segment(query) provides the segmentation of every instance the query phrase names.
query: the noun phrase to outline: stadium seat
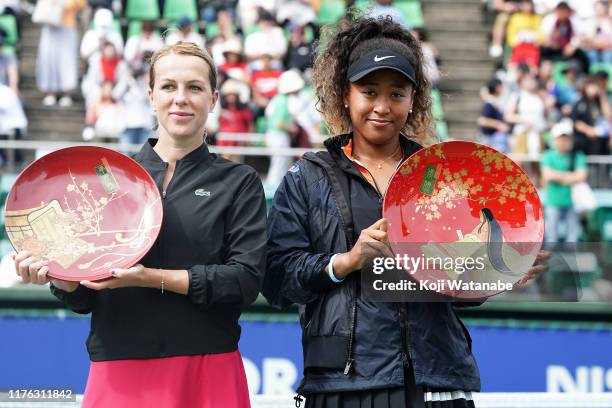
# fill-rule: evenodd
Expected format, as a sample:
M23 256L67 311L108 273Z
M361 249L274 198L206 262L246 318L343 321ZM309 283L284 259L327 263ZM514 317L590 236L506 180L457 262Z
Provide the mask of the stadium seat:
M354 7L359 10L363 11L372 6L372 2L369 0L356 0L354 4Z
M313 26L306 26L304 30L305 41L308 43L315 41L315 32L312 27Z
M178 22L176 21L169 25L169 26L166 34L163 35L168 35L169 33L178 29L177 26ZM192 31L196 33L200 33L200 28L198 23L196 20L191 26Z
M138 20L134 20L129 22L128 29L127 37L129 38L134 36L139 35L142 33L142 21Z
M119 20L115 18L113 21L113 31L123 36L121 26L121 24ZM92 19L91 26L92 29L95 29L96 27L95 23L95 19Z
M424 23L422 8L420 2L416 1L407 1L403 2L398 2L393 5L396 7L406 22L410 27L423 27Z
M564 77L563 71L569 64L569 62L563 61L557 61L553 63L553 67L552 78L555 83L561 85L565 84L566 82L565 75Z
M604 240L605 227L608 223L612 223L612 207L607 204L612 197L612 191L608 190L596 190L595 193L598 200L599 206L593 211L587 213L587 228L586 228L588 240L593 242L597 241Z
M449 136L448 133L448 129L447 125L445 121L437 120L436 123L436 129L439 140L442 141L446 140Z
M256 119L256 133L265 133L267 129L267 121L265 117L263 116Z
M609 220L604 223L602 230L602 264L607 268L612 268L612 220Z
M198 13L196 4L195 0L165 0L163 14L164 18L171 21L175 21L182 17L187 16L193 21L198 21Z
M609 221L606 221L603 227L602 236L602 240L607 242L611 242L612 244L612 220L607 220Z
M1 52L2 55L9 56L15 56L16 54L16 50L14 46L11 46L5 45L0 52Z
M140 35L142 32L142 21L136 20L129 22L127 35L128 39L133 36ZM155 34L160 35L160 30L156 29L154 30Z
M345 14L346 10L346 6L344 1L338 0L326 0L321 2L319 11L317 15L317 22L319 25L334 24Z
M595 73L600 71L604 71L608 73L611 78L612 78L612 64L608 63L591 63L589 68L591 73ZM612 81L608 81L608 92L612 92Z
M435 89L434 88L431 92L432 104L432 112L434 119L441 121L445 120L444 119L444 113L442 104L441 97L439 90Z
M209 40L217 36L219 32L218 25L216 22L210 22L206 24L205 32L205 36L207 40Z
M7 37L5 45L11 46L13 47L17 45L19 39L18 36L17 26L17 22L14 16L9 14L0 15L0 26L6 31Z
M3 257L9 254L14 251L13 247L8 239L4 239L0 240L0 257ZM6 235L6 233L3 234Z
M218 25L216 22L207 22L204 31L205 38L206 36L207 41L215 37L219 34L219 30ZM232 25L232 32L235 33L237 32L237 27L234 25Z
M127 5L125 14L128 19L133 20L158 20L160 16L159 6L157 0L127 0Z
M255 25L251 25L251 26L245 29L243 29L243 34L245 39L248 35L249 35L254 33L260 31L260 27L256 24Z

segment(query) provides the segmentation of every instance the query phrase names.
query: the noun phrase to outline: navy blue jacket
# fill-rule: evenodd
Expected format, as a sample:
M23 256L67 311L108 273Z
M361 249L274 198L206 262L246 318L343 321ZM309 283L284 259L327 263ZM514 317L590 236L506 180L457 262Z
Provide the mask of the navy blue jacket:
M304 394L383 388L404 385L404 367L410 365L414 371L416 384L433 387L479 391L480 387L479 372L471 350L471 337L454 310L452 303L374 303L360 297L359 272L352 273L340 284L334 283L323 271L332 254L349 251L362 230L382 216L380 196L340 150L352 135L331 137L325 142L328 152L308 153L290 169L276 192L268 220L268 257L263 292L269 302L281 308L296 303L299 307L304 359L304 378L298 391ZM405 138L402 142L407 157L422 147L416 143ZM360 218L371 218L360 223Z

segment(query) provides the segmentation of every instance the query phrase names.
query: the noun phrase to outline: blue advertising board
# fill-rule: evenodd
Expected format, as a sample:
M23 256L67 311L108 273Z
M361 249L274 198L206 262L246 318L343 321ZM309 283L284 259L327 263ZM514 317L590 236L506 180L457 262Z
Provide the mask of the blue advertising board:
M612 392L612 329L590 329L495 327L478 325L468 325L472 335L474 351L481 371L483 392ZM0 317L0 368L0 389L27 388L71 388L80 394L84 391L89 363L84 343L89 329L89 318L9 317ZM251 391L255 393L282 394L293 391L301 378L302 369L301 338L298 322L258 321L241 321L242 335L240 346Z

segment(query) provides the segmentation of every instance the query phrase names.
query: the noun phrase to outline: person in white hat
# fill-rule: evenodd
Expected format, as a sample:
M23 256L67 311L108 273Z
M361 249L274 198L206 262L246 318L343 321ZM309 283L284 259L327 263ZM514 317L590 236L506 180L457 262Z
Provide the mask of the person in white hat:
M299 132L299 128L294 117L291 113L289 107L289 98L298 94L304 88L305 83L300 74L295 71L291 70L285 72L279 77L278 86L278 94L271 99L265 111L265 115L267 120L266 143L268 147L280 149L285 149L291 147L291 137ZM284 155L272 155L270 159L270 165L266 179L266 183L272 186L276 187L280 182L293 161L293 157Z
M573 124L571 120L565 119L553 126L551 130L553 148L545 152L541 161L543 183L545 187L545 241L550 242L560 242L560 226L565 224L565 242L577 242L580 232L580 224L578 215L575 210L572 199L571 186L576 183L587 181L587 167L584 153L580 151L573 152Z
M229 78L247 82L249 81L249 73L248 68L242 49L242 45L239 38L230 38L223 44L223 52L224 62L219 65L219 71L224 74Z
M237 146L240 144L227 133L250 133L254 131L254 119L251 111L247 104L242 101L248 100L241 98L247 85L242 82L232 79L228 79L223 84L221 88L221 109L219 121L219 133L216 144L219 146ZM225 155L224 157L237 162L237 156L231 156Z
M111 42L115 47L119 54L123 53L124 42L121 34L113 29L113 14L111 10L101 8L95 12L92 26L84 35L80 47L80 55L82 59L88 60L97 52L101 52L101 47L104 42Z
M177 20L175 29L166 37L165 42L166 45L171 45L175 44L180 41L185 42L190 42L196 44L198 47L203 48L205 47L205 43L204 39L198 32L194 30L194 21L187 16L183 16Z

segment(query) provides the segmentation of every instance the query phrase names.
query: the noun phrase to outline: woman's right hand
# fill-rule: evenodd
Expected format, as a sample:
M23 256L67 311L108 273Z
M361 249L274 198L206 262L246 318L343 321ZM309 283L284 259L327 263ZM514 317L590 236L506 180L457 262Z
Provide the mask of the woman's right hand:
M14 256L16 274L21 277L23 283L29 283L43 285L51 282L57 288L68 292L72 292L76 290L80 282L72 282L55 279L50 279L47 275L49 269L48 265L49 261L39 259L33 256L28 251L21 251Z
M350 251L339 255L335 258L334 267L334 274L338 279L342 279L352 272L361 269L366 261L376 256L382 255L386 257L392 257L393 255L388 245L388 236L387 231L388 227L388 223L386 219L382 218L369 227L362 230L356 243Z

